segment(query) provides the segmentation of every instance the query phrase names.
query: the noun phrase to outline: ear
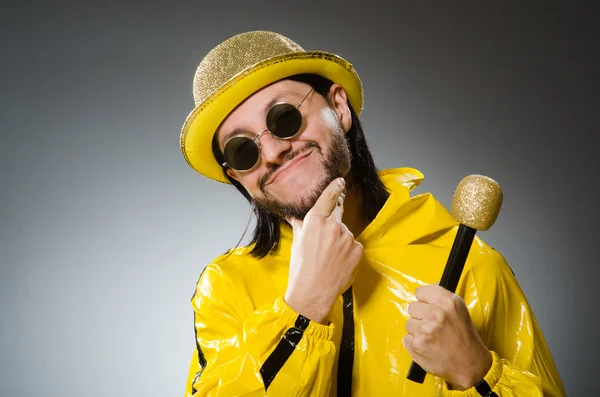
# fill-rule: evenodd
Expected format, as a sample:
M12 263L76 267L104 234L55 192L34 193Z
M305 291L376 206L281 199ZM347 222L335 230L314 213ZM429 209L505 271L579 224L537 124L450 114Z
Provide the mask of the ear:
M226 170L227 175L233 179L241 184L242 184L239 177L236 174L232 169L228 168ZM246 187L242 185L242 186L246 192L250 195L250 197L254 198L254 197L250 191L246 189Z
M344 131L344 132L348 132L352 124L352 120L349 106L346 93L342 86L336 83L331 86L327 97L329 104L332 108L336 114Z
M238 182L240 182L238 177L237 177L235 173L232 169L228 167L226 170L227 175Z

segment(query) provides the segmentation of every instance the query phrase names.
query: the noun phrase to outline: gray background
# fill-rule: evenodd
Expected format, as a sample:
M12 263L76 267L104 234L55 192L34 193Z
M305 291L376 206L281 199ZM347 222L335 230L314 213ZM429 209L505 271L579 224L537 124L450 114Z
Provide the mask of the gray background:
M594 40L592 8L577 2L526 2L500 5L438 1L287 2L267 1L74 3L13 1L3 4L1 14L0 273L0 396L181 396L194 343L190 297L203 266L237 242L245 226L250 209L235 189L208 181L188 167L178 149L179 129L193 105L191 86L193 74L202 56L222 40L244 31L262 29L283 33L304 47L334 52L353 62L364 82L366 102L362 120L379 168L410 166L420 169L427 177L416 193L431 191L447 206L459 180L472 173L486 174L501 182L505 195L504 207L494 228L480 235L506 256L537 315L569 396L592 395L596 388L598 344L594 334L598 304L592 285L596 281L598 170L598 48Z

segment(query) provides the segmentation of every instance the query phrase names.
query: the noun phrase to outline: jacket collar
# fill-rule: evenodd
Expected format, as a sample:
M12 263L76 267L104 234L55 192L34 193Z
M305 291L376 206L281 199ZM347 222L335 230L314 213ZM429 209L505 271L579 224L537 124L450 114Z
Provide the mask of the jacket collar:
M430 236L449 229L457 225L448 212L430 193L424 193L411 198L410 192L420 185L424 177L422 173L413 168L404 167L380 171L380 175L384 184L390 193L389 198L375 218L356 239L364 246L365 250L391 246L406 245L417 242ZM291 228L286 222L282 222L280 246L276 253L285 256L289 256L293 234Z

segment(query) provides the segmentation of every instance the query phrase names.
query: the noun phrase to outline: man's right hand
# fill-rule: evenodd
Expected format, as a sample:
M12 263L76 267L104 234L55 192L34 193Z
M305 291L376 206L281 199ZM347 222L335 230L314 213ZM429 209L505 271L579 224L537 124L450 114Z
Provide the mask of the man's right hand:
M292 309L313 321L325 323L335 301L352 283L363 251L363 246L355 240L353 235L342 222L344 191L345 182L343 178L337 178L329 184L303 221L294 218L288 219L293 229L294 236L291 251L288 286L284 299Z

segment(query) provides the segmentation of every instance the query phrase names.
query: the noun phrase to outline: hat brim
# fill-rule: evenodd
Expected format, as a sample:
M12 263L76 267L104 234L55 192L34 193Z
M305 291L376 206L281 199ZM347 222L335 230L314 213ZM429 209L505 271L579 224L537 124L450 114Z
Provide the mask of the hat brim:
M330 53L318 51L306 51L287 54L267 59L248 68L236 75L192 110L186 119L181 132L180 139L181 150L185 159L194 170L211 179L225 183L229 183L223 172L222 166L215 160L212 150L212 139L220 124L232 110L254 93L270 84L282 79L298 74L312 73L320 75L341 85L346 92L350 103L357 113L361 112L363 104L363 94L362 85L358 75L350 63L338 56Z

